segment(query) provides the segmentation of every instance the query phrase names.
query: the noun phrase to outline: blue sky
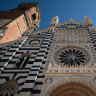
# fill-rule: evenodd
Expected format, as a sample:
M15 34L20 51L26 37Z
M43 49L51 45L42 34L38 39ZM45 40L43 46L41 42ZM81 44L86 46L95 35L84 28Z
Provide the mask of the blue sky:
M96 26L96 0L0 0L0 10L7 10L12 9L18 7L16 6L22 2L38 2L40 4L40 8L42 17L42 20L41 25L39 29L43 29L48 28L51 21L54 16L59 16L59 22L62 23L60 22L65 22L69 20L71 18L78 22L80 22L84 23L84 17L86 16L91 17L89 18L93 21L95 28Z

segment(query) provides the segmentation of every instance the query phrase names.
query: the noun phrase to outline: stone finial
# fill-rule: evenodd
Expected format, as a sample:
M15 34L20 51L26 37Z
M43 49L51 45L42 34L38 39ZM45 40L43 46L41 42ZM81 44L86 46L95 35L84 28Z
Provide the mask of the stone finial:
M74 24L74 20L71 18L69 21L70 24Z
M50 25L54 24L58 24L59 20L58 16L55 16L51 22Z
M91 21L89 17L85 16L85 26L89 28L87 29L94 30L95 30L94 25L93 27L93 22Z
M86 27L88 24L93 25L93 23L90 19L89 17L85 16L85 23Z

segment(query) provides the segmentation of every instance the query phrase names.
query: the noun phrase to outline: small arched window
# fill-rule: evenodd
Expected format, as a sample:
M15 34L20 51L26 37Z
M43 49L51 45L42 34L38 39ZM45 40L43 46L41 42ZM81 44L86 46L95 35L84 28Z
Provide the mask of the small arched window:
M35 12L32 16L32 17L33 22L36 18L36 16Z
M8 28L6 27L0 30L0 40L4 35L5 33Z
M28 51L26 52L24 52L20 57L17 63L16 64L17 67L25 67L31 55L32 54Z

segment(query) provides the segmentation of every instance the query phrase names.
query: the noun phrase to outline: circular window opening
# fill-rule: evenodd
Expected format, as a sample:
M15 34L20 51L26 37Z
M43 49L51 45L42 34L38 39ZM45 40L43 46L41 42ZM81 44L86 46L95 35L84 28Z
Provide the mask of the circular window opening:
M81 65L85 66L86 64L89 65L93 62L92 61L91 55L88 50L80 46L69 45L64 47L63 47L56 51L54 55L54 58L57 65L64 66L83 66Z
M28 44L33 45L38 45L40 42L40 40L32 40L28 42L30 43Z

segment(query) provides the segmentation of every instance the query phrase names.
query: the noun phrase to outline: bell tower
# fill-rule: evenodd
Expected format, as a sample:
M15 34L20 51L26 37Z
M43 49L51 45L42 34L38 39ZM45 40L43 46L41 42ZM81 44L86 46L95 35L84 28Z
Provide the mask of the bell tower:
M28 29L32 29L33 30L39 28L41 20L41 15L39 5L38 3L20 3L22 4L18 5L18 8L7 11L1 11L0 14L0 44L9 43L7 42L12 42L20 38L24 32Z

